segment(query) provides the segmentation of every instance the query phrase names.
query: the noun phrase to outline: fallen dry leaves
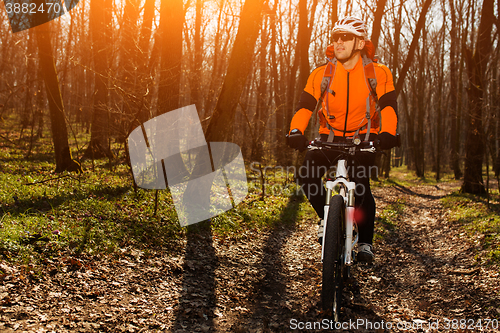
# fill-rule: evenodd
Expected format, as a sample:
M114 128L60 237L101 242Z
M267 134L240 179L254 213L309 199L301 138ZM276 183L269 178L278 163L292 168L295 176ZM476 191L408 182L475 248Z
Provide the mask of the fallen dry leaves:
M1 262L0 291L0 331L59 332L148 332L161 331L184 332L289 332L291 319L307 322L319 321L321 277L320 248L315 238L316 220L297 221L293 226L281 225L265 232L248 231L241 240L215 238L207 233L191 237L185 243L183 252L177 254L156 252L147 254L134 249L126 249L112 256L69 256L48 260L39 275L28 267L13 267ZM413 187L410 191L395 187L374 190L379 210L403 196L407 205L395 231L376 243L376 263L372 266L358 266L353 271L354 277L345 293L346 303L343 313L346 321L359 319L390 322L405 321L419 323L446 318L473 319L500 317L498 269L494 267L481 267L474 265L475 245L461 230L459 226L448 221L438 199L451 191L450 184L437 187Z

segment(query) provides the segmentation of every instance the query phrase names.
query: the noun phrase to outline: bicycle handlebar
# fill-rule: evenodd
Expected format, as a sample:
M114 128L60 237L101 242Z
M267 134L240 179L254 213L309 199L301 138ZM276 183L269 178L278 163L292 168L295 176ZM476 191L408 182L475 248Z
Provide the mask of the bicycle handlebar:
M375 153L379 144L378 140L376 141L368 141L362 142L357 145L352 142L325 142L318 139L309 142L308 150L321 149L336 149L344 152L348 152L352 153L357 152L366 152Z

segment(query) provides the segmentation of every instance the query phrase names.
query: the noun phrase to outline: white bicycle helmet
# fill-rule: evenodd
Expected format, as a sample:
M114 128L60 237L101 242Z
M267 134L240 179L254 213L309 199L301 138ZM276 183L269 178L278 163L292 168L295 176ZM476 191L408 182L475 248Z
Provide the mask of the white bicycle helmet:
M348 32L360 37L366 40L368 36L365 22L356 17L350 16L339 20L334 24L333 33L342 32Z

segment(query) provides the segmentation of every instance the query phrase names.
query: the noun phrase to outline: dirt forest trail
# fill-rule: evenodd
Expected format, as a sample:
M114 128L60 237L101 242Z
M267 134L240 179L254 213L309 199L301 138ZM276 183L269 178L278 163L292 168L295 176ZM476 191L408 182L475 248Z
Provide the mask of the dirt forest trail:
M56 258L48 262L41 279L36 282L23 277L20 270L10 266L11 272L0 284L0 332L158 332L301 332L320 324L327 329L319 312L321 275L320 247L316 240L316 219L297 220L294 225L280 225L267 232L249 232L240 240L219 239L202 232L192 236L180 249L178 255L147 253L129 249L116 256L98 259L94 257ZM475 265L475 239L465 235L459 226L449 221L439 199L456 189L457 184L442 183L436 186L405 187L398 185L373 189L379 215L388 205L403 204L396 224L388 226L379 218L377 230L382 234L376 241L376 263L371 266L355 267L354 279L345 294L347 302L343 312L346 332L425 332L445 331L446 327L458 332L463 323L477 331L479 319L484 327L487 319L500 319L499 276L497 267L483 267ZM299 199L295 198L289 204L296 207ZM491 323L486 332L495 331Z

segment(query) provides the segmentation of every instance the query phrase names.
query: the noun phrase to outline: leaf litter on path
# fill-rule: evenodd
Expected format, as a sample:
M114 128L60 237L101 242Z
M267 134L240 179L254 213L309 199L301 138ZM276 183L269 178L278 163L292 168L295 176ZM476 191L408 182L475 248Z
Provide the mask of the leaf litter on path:
M212 237L208 234L190 239L183 252L176 255L158 252L146 254L133 249L105 257L86 256L53 258L38 279L29 278L24 270L1 262L2 275L0 286L0 331L113 332L292 332L294 323L322 323L320 298L321 278L320 247L316 239L316 219L311 217L294 225L280 225L265 231L251 231L242 239ZM461 320L498 319L500 315L498 268L493 266L483 267L476 265L474 240L468 238L459 225L448 220L438 199L451 191L450 185L442 184L439 188L427 186L404 188L397 187L373 188L379 214L388 205L404 201L405 207L397 218L396 227L375 241L376 263L370 266L357 265L353 270L353 279L346 287L342 321L360 321L375 323L403 322L422 327L432 322L456 319Z

